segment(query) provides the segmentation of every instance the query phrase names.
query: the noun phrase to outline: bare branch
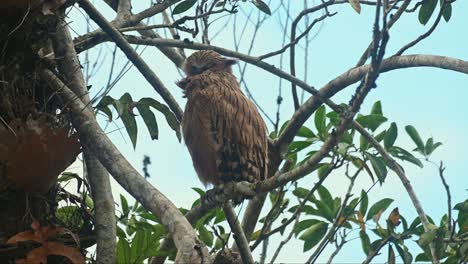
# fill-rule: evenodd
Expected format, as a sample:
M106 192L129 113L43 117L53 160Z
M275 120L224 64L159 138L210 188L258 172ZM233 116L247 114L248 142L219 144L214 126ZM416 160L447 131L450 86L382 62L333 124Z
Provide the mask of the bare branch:
M231 228L234 233L234 238L241 255L244 264L252 264L254 263L248 242L245 236L240 224L237 219L237 216L230 202L226 202L223 207L224 213L225 211L226 218Z
M447 1L443 0L439 13L436 19L433 24L428 31L416 38L416 39L405 45L397 52L396 52L395 56L401 56L405 51L414 46L432 34L437 27L443 15L444 11L447 6Z
M117 15L117 20L126 20L130 18L131 14L131 0L118 0Z
M449 186L446 181L444 175L445 168L442 161L440 162L439 171L439 175L442 181L442 183L445 189L447 196L448 214L447 213L448 219L448 230L451 230L452 228L452 217L451 212L452 208L451 201L451 195Z
M393 236L388 236L387 238L383 239L379 245L378 245L376 249L371 251L367 257L366 260L363 261L363 264L369 264L375 256L379 254L380 250L387 244L392 237Z

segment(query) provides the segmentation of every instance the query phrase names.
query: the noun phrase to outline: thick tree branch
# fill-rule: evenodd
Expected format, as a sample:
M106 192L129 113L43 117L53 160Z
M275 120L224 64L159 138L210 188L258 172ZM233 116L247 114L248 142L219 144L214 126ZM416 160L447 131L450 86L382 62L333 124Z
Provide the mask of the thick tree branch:
M81 136L84 145L90 148L100 161L122 187L147 209L155 215L161 222L171 235L178 250L177 255L176 262L183 263L211 263L211 258L205 245L198 238L190 224L173 203L168 199L158 190L146 181L125 158L109 139L94 119L94 115L86 107L66 85L54 74L49 70L44 70L42 74L45 80L49 82L51 88L58 92L65 102L68 102L68 106L73 116L73 123L75 128Z
M99 263L116 263L116 224L114 203L110 181L108 173L99 161L89 149L85 147L83 152L86 168L86 174L90 183L92 196L95 208L94 212L97 240L96 261ZM64 75L70 88L76 94L84 95L81 98L82 102L89 107L90 100L76 52L66 23L64 10L60 10L58 14L59 20L54 41L54 52L57 59L59 72Z

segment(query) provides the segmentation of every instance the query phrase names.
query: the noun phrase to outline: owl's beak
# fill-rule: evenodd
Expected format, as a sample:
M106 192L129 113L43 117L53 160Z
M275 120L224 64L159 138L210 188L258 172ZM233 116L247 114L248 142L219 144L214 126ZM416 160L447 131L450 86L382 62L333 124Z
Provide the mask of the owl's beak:
M238 60L234 59L226 59L225 64L226 67L228 67L238 63Z

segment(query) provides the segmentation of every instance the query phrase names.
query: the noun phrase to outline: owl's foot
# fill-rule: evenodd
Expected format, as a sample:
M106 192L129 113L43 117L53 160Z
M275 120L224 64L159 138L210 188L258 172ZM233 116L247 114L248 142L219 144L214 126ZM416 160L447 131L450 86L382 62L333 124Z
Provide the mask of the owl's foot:
M220 197L224 194L223 187L223 185L220 185L206 191L205 196L204 195L202 199L205 200L201 202L204 202L211 203L216 201L221 202L223 201L218 201Z

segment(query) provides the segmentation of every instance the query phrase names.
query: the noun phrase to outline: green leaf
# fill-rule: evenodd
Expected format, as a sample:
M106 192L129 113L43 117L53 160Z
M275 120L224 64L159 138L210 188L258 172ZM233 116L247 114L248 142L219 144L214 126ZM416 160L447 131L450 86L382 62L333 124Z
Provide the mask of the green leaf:
M137 131L138 131L134 113L132 111L133 99L129 93L124 93L119 100L113 100L112 103L118 112L121 119L131 140L132 144L134 148L136 147L137 135Z
M361 193L361 200L359 210L363 217L364 217L367 211L368 205L368 197L366 191L362 190Z
M392 122L385 136L384 141L384 145L386 149L392 147L395 142L398 135L398 130L395 122Z
M387 121L387 118L379 114L370 114L372 115L368 115L364 116L362 115L356 118L356 121L363 126L363 127L368 128L372 131L374 131L382 124Z
M253 3L259 10L269 15L271 15L271 11L268 5L264 2L260 0L254 0Z
M432 259L427 254L423 252L423 253L418 254L415 259L415 262L430 262Z
M313 138L317 136L313 133L313 131L308 128L304 126L302 126L299 130L296 136L301 137L309 138Z
M466 232L467 229L468 231L468 199L463 202L459 203L455 205L454 209L459 211L458 214L457 220L459 227L460 230L459 233Z
M290 144L288 148L288 153L296 153L306 148L312 144L314 143L314 141L310 141L308 140L306 141L295 141Z
M420 8L418 16L419 22L424 25L428 22L434 11L437 4L437 0L424 0Z
M374 103L371 110L371 114L379 115L383 115L381 101L378 101Z
M432 231L428 231L428 232L423 233L419 238L417 242L422 247L429 245L435 238L436 232Z
M395 254L391 245L390 243L389 248L389 250L387 263L391 264L395 264L396 260L395 258Z
M130 210L129 209L128 203L125 197L121 194L120 193L120 198L122 209L122 211L124 215L128 215Z
M147 258L156 254L158 250L159 242L159 236L152 234L151 225L148 224L150 228L144 229L138 229L133 238L130 245L131 249L131 261L127 263L140 263Z
M305 252L309 250L315 246L325 235L327 231L329 225L323 222L319 222L311 226L299 237L300 239L305 241L304 244L303 251Z
M293 192L293 196L294 195L299 198L304 199L307 195L309 192L310 191L306 189L301 187L297 187Z
M328 220L328 221L333 222L335 216L332 207L331 209L328 205L321 201L314 198L313 201L317 208L317 213L318 215L323 217Z
M97 110L101 111L107 115L109 123L111 120L112 122L113 117L111 109L110 110L109 106L114 100L112 97L108 96L104 96L97 105L96 108Z
M324 140L326 137L327 132L326 127L326 110L324 105L322 105L316 110L314 120L316 128L322 140Z
M439 142L435 143L434 142L432 137L426 141L425 149L425 153L428 155L431 155L435 149L439 147L439 146L443 144Z
M289 120L288 120L284 122L279 130L278 134L281 135L281 134L287 126L289 122Z
M136 106L150 134L151 140L158 139L158 132L159 134L156 118L153 112L150 110L149 106L150 105L137 103Z
M317 223L321 222L321 221L314 219L306 219L308 220L303 220L299 222L298 223L294 228L294 232L296 238L300 233L313 225L317 224Z
M369 255L370 251L370 239L366 232L361 230L359 233L362 248L366 256Z
M173 10L172 14L175 15L180 14L188 10L193 6L196 4L197 0L185 0L176 6Z
M374 137L377 142L381 142L386 136L387 131L385 130L383 131L382 131Z
M118 238L120 239L124 239L126 238L126 234L124 230L121 227L117 226L116 227L116 233Z
M131 263L131 257L130 246L127 240L123 238L120 238L117 244L117 263Z
M383 183L386 177L388 171L385 163L381 157L378 157L374 155L367 152L365 154L367 158L371 161L371 164L376 175L380 183Z
M208 231L204 226L200 226L198 229L198 231L200 239L201 240L209 247L213 246L214 237L212 233L213 232Z
M451 3L447 3L446 2L445 7L443 11L443 17L446 22L449 22L450 19L452 14L452 7Z
M321 201L325 204L332 210L334 210L334 202L333 198L327 188L322 185L321 184L318 188L318 191Z
M181 140L180 123L177 119L174 113L165 105L152 98L142 98L136 103L150 106L152 107L164 115L167 122L173 131L174 130L179 141L180 142Z
M390 205L393 201L394 200L389 198L385 198L381 200L372 205L366 218L366 221L370 219L374 216L378 214L380 211L384 212Z
M336 126L338 125L340 121L340 117L339 114L334 111L332 111L328 113L325 115L329 118L331 125L332 123L335 127Z
M56 218L60 220L60 221L63 225L78 228L78 229L82 227L84 223L81 217L80 208L76 206L65 206L58 209L57 210L55 214Z
M322 178L329 173L329 172L331 168L331 164L329 163L323 163L325 164L321 164L321 165L318 169L317 173L319 178L321 179Z
M142 217L142 218L156 222L158 222L158 220L152 213L146 212L144 212L138 215Z
M192 189L200 195L200 197L204 196L205 195L205 191L201 189L196 187L192 187Z
M388 150L391 155L400 159L403 160L410 162L422 168L423 168L423 163L413 155L409 152L405 150L402 148L395 146L392 147L388 149Z
M401 245L396 243L394 243L395 246L403 262L403 263L407 264L412 263L413 258L407 247L405 245Z
M409 125L404 128L415 144L416 144L417 148L421 154L425 155L425 147L423 142L419 134L415 128L413 126Z
M361 134L360 139L360 145L359 149L362 151L364 151L368 149L369 147L369 143L367 139L363 136Z
M300 208L300 212L304 213L308 215L318 215L318 211L313 207L309 205L305 205ZM299 206L300 205L295 205L288 209L288 212L293 213L294 213Z

